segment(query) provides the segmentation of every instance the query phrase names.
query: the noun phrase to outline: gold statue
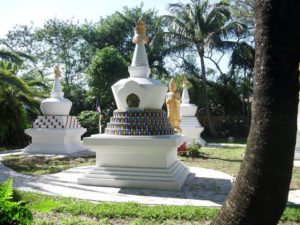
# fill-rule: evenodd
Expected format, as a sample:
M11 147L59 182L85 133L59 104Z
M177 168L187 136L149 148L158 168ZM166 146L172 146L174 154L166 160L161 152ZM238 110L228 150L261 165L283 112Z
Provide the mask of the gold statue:
M133 38L133 43L138 44L142 44L142 43L146 44L148 41L148 39L146 35L146 28L145 23L141 20L140 20L136 22L136 26L134 30L135 32L135 34Z
M60 76L61 78L61 73L59 65L57 64L54 68L55 79L59 78Z
M171 124L174 129L175 133L181 133L182 131L182 129L180 127L180 105L181 101L180 98L180 94L177 92L175 91L177 90L176 81L172 78L169 84L169 91L167 94L166 99L166 103L168 111L168 117Z

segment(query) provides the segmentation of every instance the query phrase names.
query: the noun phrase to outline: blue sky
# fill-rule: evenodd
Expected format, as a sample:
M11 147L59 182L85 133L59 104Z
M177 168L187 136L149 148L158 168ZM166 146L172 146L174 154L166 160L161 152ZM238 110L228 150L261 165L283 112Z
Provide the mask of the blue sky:
M16 24L22 25L26 24L27 25L33 22L35 26L42 26L45 20L52 18L67 19L74 18L75 20L84 21L85 19L89 21L97 21L101 16L104 17L111 14L116 11L121 11L124 6L132 7L139 6L144 1L144 9L152 9L154 8L158 10L160 14L165 14L167 11L167 7L168 3L178 2L175 0L101 0L0 0L0 38L3 38L8 31L13 29Z

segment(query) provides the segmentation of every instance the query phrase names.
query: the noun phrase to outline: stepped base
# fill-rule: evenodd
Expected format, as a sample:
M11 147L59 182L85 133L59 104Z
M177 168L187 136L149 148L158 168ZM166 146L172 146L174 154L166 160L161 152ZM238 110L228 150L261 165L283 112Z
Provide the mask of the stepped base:
M182 132L185 136L188 144L192 144L193 142L198 143L199 143L203 146L207 145L206 144L206 142L201 136L202 131L203 133L204 127L201 126L197 118L193 116L194 117L181 117L181 122L180 126L182 130Z
M168 190L172 190L176 191L180 190L190 170L180 162L176 161L170 168L162 168L132 167L97 167L91 171L82 178L78 178L78 183L81 184L99 186L108 186L118 187L139 188L151 189Z
M57 129L47 128L49 129L36 128L25 129L25 133L32 137L32 143L22 151L26 153L45 154L58 154L65 155L76 152L82 151L88 149L81 144L81 135L86 132L86 128L75 128Z
M96 167L86 174L82 178L78 178L78 183L87 185L119 187L142 188L164 190L180 190L189 173L189 169L177 159L177 148L184 140L183 136L177 135L155 136L125 136L107 135L103 134L101 135L93 135L88 138L84 138L84 144L92 150L96 152Z

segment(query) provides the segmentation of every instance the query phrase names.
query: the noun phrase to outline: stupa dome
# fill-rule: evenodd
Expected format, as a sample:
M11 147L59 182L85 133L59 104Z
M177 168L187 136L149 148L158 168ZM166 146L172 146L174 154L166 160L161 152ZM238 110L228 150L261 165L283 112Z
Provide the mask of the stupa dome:
M138 21L136 25L133 41L136 44L131 65L128 69L130 74L129 78L119 80L119 81L112 86L113 93L117 106L118 110L129 110L133 108L143 109L147 108L154 109L161 109L163 104L165 100L165 96L167 92L167 87L162 83L158 80L151 79L149 78L150 70L147 56L145 48L145 43L147 43L146 29L145 25L142 21ZM139 100L139 104L134 106L128 105L128 99L131 96L135 96Z
M65 95L64 94L61 89L60 80L61 73L58 65L56 65L54 69L54 73L55 77L53 88L51 93L51 97L46 99L41 102L41 106L40 107L43 114L43 115L47 116L52 115L69 115L71 109L72 103L71 101L63 97Z

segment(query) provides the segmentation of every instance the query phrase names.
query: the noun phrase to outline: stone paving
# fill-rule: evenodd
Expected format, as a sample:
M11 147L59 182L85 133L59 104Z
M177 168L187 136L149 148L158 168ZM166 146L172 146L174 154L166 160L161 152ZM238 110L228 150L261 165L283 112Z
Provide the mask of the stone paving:
M0 162L0 184L9 177L13 177L14 181L14 187L20 190L30 191L53 195L57 195L95 201L126 202L135 202L143 204L187 205L198 206L221 206L230 190L232 185L233 178L229 175L219 171L195 167L190 167L190 174L181 191L165 191L142 189L87 186L77 184L77 178L82 176L94 166L89 166L73 168L56 174L37 176L24 175L16 172L6 167ZM289 192L289 203L294 204L300 204L300 190L295 190ZM8 152L8 154L20 154L20 151ZM1 153L0 158L5 155Z

